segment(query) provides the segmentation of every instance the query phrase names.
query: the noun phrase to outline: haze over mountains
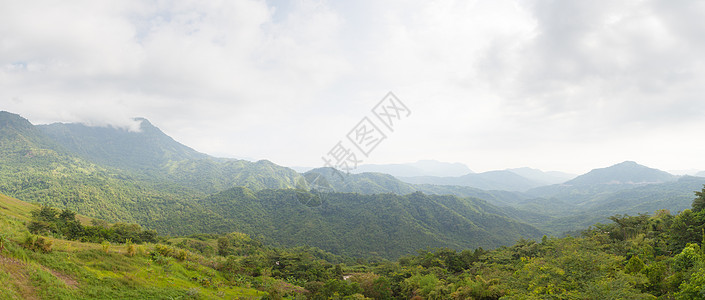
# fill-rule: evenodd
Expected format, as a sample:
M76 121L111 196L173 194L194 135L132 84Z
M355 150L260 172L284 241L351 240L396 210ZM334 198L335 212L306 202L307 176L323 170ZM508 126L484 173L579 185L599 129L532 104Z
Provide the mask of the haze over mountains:
M470 173L474 173L472 170L462 163L450 163L433 160L420 160L414 163L394 164L364 164L359 166L351 172L356 173L362 173L369 172L384 173L398 177L425 176L431 176L448 177L465 175Z
M265 160L256 162L211 157L175 141L145 119L139 119L140 131L73 124L34 125L16 114L0 111L0 192L24 200L68 208L84 214L114 221L135 222L165 234L179 234L240 231L258 236L268 243L290 246L311 245L336 253L357 256L397 257L422 247L489 248L509 244L520 238L532 238L584 228L615 214L653 213L656 209L682 210L690 206L694 191L700 189L705 182L704 177L676 176L632 162L596 169L580 176L525 168L474 173L465 165L426 161L408 164L372 165L357 170L386 170L397 175L409 174L422 176L397 176L376 172L345 174L329 168L320 168L301 173Z

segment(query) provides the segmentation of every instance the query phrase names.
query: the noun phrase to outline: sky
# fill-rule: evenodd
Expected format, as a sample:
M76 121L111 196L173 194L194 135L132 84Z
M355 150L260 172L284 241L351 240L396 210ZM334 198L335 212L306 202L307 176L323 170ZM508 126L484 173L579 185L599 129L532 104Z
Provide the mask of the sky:
M0 109L22 115L35 124L74 122L136 130L135 117L144 117L179 142L211 155L253 159L267 159L281 165L318 167L344 154L350 164L414 162L423 159L464 163L476 172L525 166L577 174L629 160L664 170L704 170L705 88L705 1L556 1L429 1L425 0L297 1L18 1L0 0ZM393 119L391 129L383 124Z

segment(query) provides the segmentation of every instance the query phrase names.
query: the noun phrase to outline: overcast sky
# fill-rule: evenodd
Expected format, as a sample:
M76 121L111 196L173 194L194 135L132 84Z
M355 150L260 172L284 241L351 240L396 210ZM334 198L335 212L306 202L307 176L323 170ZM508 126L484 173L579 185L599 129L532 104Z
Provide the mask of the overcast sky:
M365 117L379 125L371 109L391 90L411 112L396 118L392 132L380 125L386 137L366 156L356 156L363 163L399 163L427 159L464 163L476 172L525 166L579 173L629 160L664 170L705 169L705 61L705 1L426 1L121 1L0 1L0 109L18 113L36 124L68 122L131 127L131 117L144 117L178 141L208 154L269 160L285 166L322 166L322 158L340 141L347 143L347 134Z

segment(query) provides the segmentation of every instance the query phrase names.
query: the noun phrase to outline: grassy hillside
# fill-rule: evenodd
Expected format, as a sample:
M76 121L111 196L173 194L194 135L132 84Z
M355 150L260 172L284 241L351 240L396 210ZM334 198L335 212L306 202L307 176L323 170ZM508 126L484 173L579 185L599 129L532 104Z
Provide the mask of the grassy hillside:
M25 225L31 217L29 213L39 207L0 194L0 236L3 248L0 252L0 299L189 299L219 299L226 298L259 299L265 293L252 288L232 285L223 275L208 265L210 261L205 257L189 252L186 258L182 260L167 257L157 263L149 253L156 253L155 244L136 245L134 256L128 254L128 246L119 244L106 246L99 244L65 240L52 237L39 237L51 244L50 251L32 250L22 246L30 235ZM89 219L82 217L83 222ZM204 284L205 277L208 283Z

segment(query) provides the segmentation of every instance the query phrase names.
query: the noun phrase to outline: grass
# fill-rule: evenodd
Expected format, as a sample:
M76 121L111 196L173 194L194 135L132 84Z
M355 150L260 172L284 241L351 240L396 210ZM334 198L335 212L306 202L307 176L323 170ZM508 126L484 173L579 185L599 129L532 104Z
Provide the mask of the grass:
M134 255L128 255L127 245L112 244L106 253L100 244L78 242L46 237L53 242L53 251L46 253L36 252L22 248L21 243L28 233L25 223L30 220L30 212L39 207L0 194L0 227L5 238L5 248L0 254L0 299L258 299L267 293L228 281L222 274L201 263L208 262L208 258L189 252L185 254L186 259L180 260L170 257L163 257L157 264L147 253L155 251L155 244L137 245ZM85 223L90 218L80 217Z

